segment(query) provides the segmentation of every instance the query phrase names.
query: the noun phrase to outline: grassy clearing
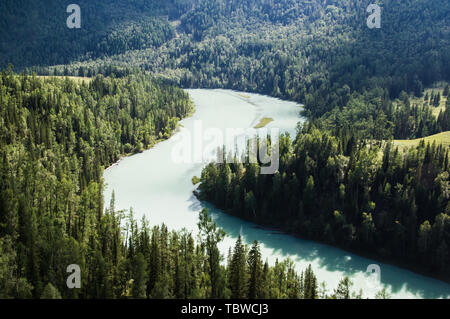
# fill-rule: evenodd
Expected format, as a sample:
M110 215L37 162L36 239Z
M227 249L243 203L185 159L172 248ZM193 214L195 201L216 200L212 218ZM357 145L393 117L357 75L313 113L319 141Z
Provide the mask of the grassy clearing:
M243 94L239 93L238 95L243 98L248 99L250 99L250 96L248 95Z
M424 140L426 144L427 143L431 143L436 142L437 145L441 144L447 147L450 147L450 132L444 132L442 133L441 133L424 138L417 139L413 140L394 140L393 142L394 146L396 146L403 150L409 148L419 145L420 141Z
M414 104L422 106L425 103L424 98L428 92L428 96L431 96L432 93L436 94L439 92L441 95L440 105L438 107L430 106L432 110L434 116L438 117L441 110L444 112L447 99L447 97L443 96L444 89L446 85L446 83L439 83L436 87L432 88L425 89L422 97L421 98L413 97L409 100L413 106Z
M76 82L80 82L78 83L84 82L88 83L92 81L92 78L86 77L67 76L66 76L38 76L39 78L46 79L57 78L62 79L67 78Z
M258 124L253 128L257 129L264 128L266 126L271 122L275 120L272 118L262 118Z

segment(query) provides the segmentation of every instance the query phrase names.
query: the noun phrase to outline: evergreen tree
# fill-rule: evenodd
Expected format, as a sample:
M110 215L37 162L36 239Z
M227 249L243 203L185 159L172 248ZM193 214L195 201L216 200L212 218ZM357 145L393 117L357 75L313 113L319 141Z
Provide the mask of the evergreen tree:
M335 289L333 297L337 299L350 299L351 293L351 287L353 284L349 278L348 277L344 277L339 283L337 288Z
M144 257L142 253L138 253L134 258L133 263L133 281L132 294L133 298L146 298L146 265Z
M258 241L255 240L249 252L248 260L249 276L249 284L248 299L258 299L262 298L263 294L263 287L267 286L264 283L265 280L263 270L263 266L260 249Z
M229 281L231 292L231 297L235 299L245 299L247 296L248 272L247 268L246 251L245 246L243 245L241 236L239 234L236 244L234 248L232 259L230 267L230 274Z
M318 286L317 279L313 273L311 265L309 265L304 274L303 285L303 298L306 299L316 299L318 296Z
M41 298L42 299L61 299L61 295L59 291L50 283L48 283L45 287L42 293Z
M211 289L210 298L221 298L221 288L224 288L224 275L220 266L221 256L217 245L223 240L225 233L222 229L218 228L216 223L211 218L207 209L203 209L200 213L198 225L201 239L205 244L208 259L209 279L211 282Z
M375 299L390 299L391 297L391 296L386 289L387 288L384 288L378 292L375 297Z

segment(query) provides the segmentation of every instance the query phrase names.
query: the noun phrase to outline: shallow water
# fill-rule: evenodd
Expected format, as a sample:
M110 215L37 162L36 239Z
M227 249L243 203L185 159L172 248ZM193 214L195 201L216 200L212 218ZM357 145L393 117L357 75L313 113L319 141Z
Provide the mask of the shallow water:
M206 148L205 144L220 146L224 142L219 140L209 140L200 133L213 129L224 132L228 128L253 128L264 116L275 120L267 125L267 129L277 128L294 136L296 131L296 124L302 120L299 114L301 107L297 104L259 95L222 90L188 90L196 106L196 111L193 117L182 121L180 131L170 139L141 154L123 159L120 163L106 170L104 174L106 185L104 202L108 204L114 189L117 209L126 209L133 208L135 217L139 220L144 214L152 226L164 223L171 229L179 230L185 228L195 233L197 229L198 213L203 207L209 208L217 224L227 232L228 236L220 246L222 253L226 255L240 233L249 245L256 239L260 241L263 258L273 264L277 258L282 259L289 257L294 261L299 271L311 264L319 280L326 282L329 291L333 290L343 276L349 276L354 283L353 290L363 289L364 297L373 297L383 286L388 288L394 298L450 298L450 285L443 282L422 276L401 268L381 263L349 253L339 249L261 228L253 224L225 214L207 203L201 203L191 194L195 189L191 182L192 176L200 176L204 164L201 160L201 151ZM380 282L366 272L368 266L373 264L379 265L381 272ZM181 152L183 156L177 156L176 149L191 149L191 153ZM191 137L187 140L182 138Z

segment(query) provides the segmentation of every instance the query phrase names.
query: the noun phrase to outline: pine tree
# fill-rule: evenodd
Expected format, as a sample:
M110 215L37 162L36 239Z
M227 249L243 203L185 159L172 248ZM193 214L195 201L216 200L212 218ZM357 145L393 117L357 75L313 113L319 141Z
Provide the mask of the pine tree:
M265 299L269 299L271 296L270 290L271 288L271 282L270 278L271 276L271 270L269 266L267 259L263 266L261 285L261 296L258 298Z
M152 292L156 284L159 280L161 276L162 269L161 268L161 257L159 239L159 228L155 227L152 232L151 243L150 255L149 268L149 273L147 287L147 296L152 296Z
M57 288L56 288L50 283L48 283L45 287L42 293L41 298L42 299L62 299L61 295Z
M388 289L384 288L378 292L375 297L375 299L390 299L391 297L391 296L387 290Z
M304 274L304 281L303 286L304 294L303 298L306 299L316 299L318 295L317 292L317 279L313 273L311 265L309 265Z
M262 287L264 287L263 268L260 249L258 241L255 240L249 253L248 260L250 277L249 280L249 286L248 299L260 299L263 295L262 291Z
M134 258L133 263L133 279L132 296L137 299L146 298L147 294L146 293L146 265L144 257L142 253L138 253Z
M321 299L326 299L328 298L327 291L327 286L326 282L323 281L319 286L318 294L318 298Z
M246 255L245 247L243 244L240 234L235 245L233 253L232 261L230 269L230 276L229 281L231 292L231 297L235 299L242 299L246 298L248 290L247 292L248 277Z
M209 278L211 282L211 289L210 298L221 298L221 290L220 288L225 286L224 280L225 280L220 264L221 260L221 255L218 248L218 244L223 240L225 233L222 229L219 229L216 223L211 218L207 209L203 209L200 213L198 227L199 227L200 237L203 241L207 251L209 271Z
M350 299L351 293L351 287L353 284L349 278L348 277L344 277L339 283L337 288L335 289L334 294L334 298L339 299Z

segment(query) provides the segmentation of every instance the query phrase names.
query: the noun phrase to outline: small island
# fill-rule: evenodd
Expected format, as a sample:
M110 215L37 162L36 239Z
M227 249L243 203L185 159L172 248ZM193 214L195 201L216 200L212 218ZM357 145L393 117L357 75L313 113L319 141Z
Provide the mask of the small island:
M264 128L266 126L270 123L274 121L274 119L272 118L262 118L258 124L253 128L257 129Z

